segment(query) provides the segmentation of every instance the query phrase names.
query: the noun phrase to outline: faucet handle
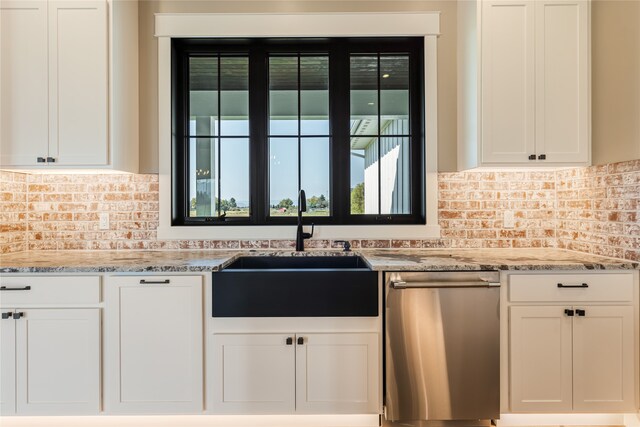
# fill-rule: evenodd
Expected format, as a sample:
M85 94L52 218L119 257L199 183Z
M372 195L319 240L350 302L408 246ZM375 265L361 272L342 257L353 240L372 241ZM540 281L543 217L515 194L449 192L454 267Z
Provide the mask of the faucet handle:
M348 252L352 249L350 249L351 247L350 242L347 240L335 240L334 243L339 243L343 245L343 251Z
M310 233L306 232L303 233L303 238L306 239L312 238L314 233L314 227L315 227L314 223L311 224L312 228L312 229Z

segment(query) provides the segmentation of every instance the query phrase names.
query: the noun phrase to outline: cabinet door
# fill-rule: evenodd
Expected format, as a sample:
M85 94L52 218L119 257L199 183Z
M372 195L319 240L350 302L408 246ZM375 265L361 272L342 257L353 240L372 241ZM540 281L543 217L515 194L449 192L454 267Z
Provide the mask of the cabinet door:
M47 23L47 1L7 1L3 0L0 4L0 165L21 165L28 166L37 164L37 157L46 157L48 152L48 102Z
M285 414L295 412L295 349L293 343L293 334L286 335L282 334L215 334L214 338L213 371L213 412L232 414ZM289 337L291 344L286 343Z
M105 338L106 356L106 411L113 413L146 414L200 413L203 407L202 308L202 278L191 276L158 277L153 275L132 277L110 277L106 285L106 334Z
M5 415L11 415L15 413L16 406L15 403L15 339L15 322L12 317L5 319L0 319L0 416ZM5 309L0 311L4 314L13 312L14 311Z
M100 346L100 309L39 309L19 310L15 312L23 312L24 316L16 320L16 390L17 412L22 415L58 415L97 414L100 410L100 397L101 393L100 380L101 371L100 366L101 355Z
M378 355L379 350L378 335L373 333L362 334L298 334L296 349L296 412L308 413L379 413L379 375L380 367Z
M572 411L572 318L563 313L566 307L560 306L549 307L545 306L518 306L510 308L510 358L511 374L510 378L511 408L513 412L557 412Z
M547 162L577 163L589 161L589 101L589 83L588 2L581 0L545 0L536 2L536 150L538 155L544 154Z
M574 317L573 339L574 410L589 412L627 411L632 412L636 410L634 387L636 376L634 358L634 315L632 306L588 306L579 308L585 310L585 315Z
M535 153L534 112L534 1L482 1L482 8L481 53L482 73L482 119L482 163L520 163L529 162L529 156Z
M108 85L107 16L106 1L83 0L85 1L51 1L49 5L49 110L50 114L49 131L49 156L56 158L56 164L67 165L104 165L108 163L108 134L107 130L108 110L107 97Z

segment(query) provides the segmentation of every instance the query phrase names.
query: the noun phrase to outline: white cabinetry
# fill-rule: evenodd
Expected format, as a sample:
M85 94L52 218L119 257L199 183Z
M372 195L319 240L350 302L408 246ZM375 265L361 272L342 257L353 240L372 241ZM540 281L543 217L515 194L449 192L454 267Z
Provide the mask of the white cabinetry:
M48 153L48 61L47 55L48 45L48 29L47 1L14 0L0 2L0 165L24 165L35 164L38 157L46 157Z
M214 405L213 412L243 414L290 413L295 410L295 358L294 335L278 334L221 334L214 336Z
M378 413L379 362L378 357L378 335L374 333L300 333L292 334L214 334L213 376L214 390L213 413L253 414L276 413L359 413Z
M137 31L137 3L100 0L70 0L27 1L3 1L0 5L0 64L1 68L0 79L1 108L0 113L0 165L6 167L106 167L137 172ZM121 107L109 110L109 98L114 102L119 102ZM136 35L125 44L121 40L132 35ZM115 50L109 50L110 40Z
M637 368L635 364L638 343L635 316L637 293L634 297L634 277L632 273L621 274L541 275L510 275L510 304L509 311L510 388L511 406L512 412L622 412L636 410ZM599 299L608 285L607 298ZM555 293L555 301L550 297Z
M106 165L108 161L108 135L107 122L108 96L107 6L105 1L52 1L49 5L49 142L48 157L63 165Z
M2 375L0 394L0 410L2 415L62 415L97 414L100 410L101 347L100 308L75 308L81 305L93 305L100 301L92 296L99 296L99 277L84 277L67 278L59 276L41 277L5 277L1 281L3 287L2 292L0 328L0 370ZM87 291L79 296L73 294L75 283L82 282ZM45 287L58 297L52 301L42 297ZM32 308L40 305L50 308Z
M589 0L488 0L476 2L464 2L458 11L459 115L459 169L466 169L479 166L512 165L586 165L590 163L589 14Z
M203 384L202 277L198 276L113 276L108 278L105 295L106 308L105 319L105 379L106 410L111 413L148 414L200 413L203 408Z

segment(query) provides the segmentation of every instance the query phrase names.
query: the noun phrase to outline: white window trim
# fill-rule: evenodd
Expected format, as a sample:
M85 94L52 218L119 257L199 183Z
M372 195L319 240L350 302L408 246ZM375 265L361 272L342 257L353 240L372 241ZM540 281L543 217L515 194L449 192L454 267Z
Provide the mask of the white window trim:
M420 13L310 13L288 14L174 14L160 13L155 15L155 34L158 39L159 189L159 223L157 234L159 239L295 239L295 230L293 226L171 226L171 38L200 37L339 37L382 36L422 36L425 40L425 132L426 225L318 225L313 238L323 239L346 238L381 238L416 239L441 237L438 223L437 143L437 38L440 32L440 12L424 12Z

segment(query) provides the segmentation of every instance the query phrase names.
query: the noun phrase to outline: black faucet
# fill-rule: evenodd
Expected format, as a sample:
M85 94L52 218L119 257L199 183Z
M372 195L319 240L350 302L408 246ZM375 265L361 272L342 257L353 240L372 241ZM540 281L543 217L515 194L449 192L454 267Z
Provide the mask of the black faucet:
M306 196L304 190L300 190L298 200L298 204L297 217L298 219L297 223L296 244L296 251L304 251L304 240L313 237L314 228L314 224L312 222L312 229L311 233L307 233L303 231L302 218L302 212L306 212L307 209L306 204Z

